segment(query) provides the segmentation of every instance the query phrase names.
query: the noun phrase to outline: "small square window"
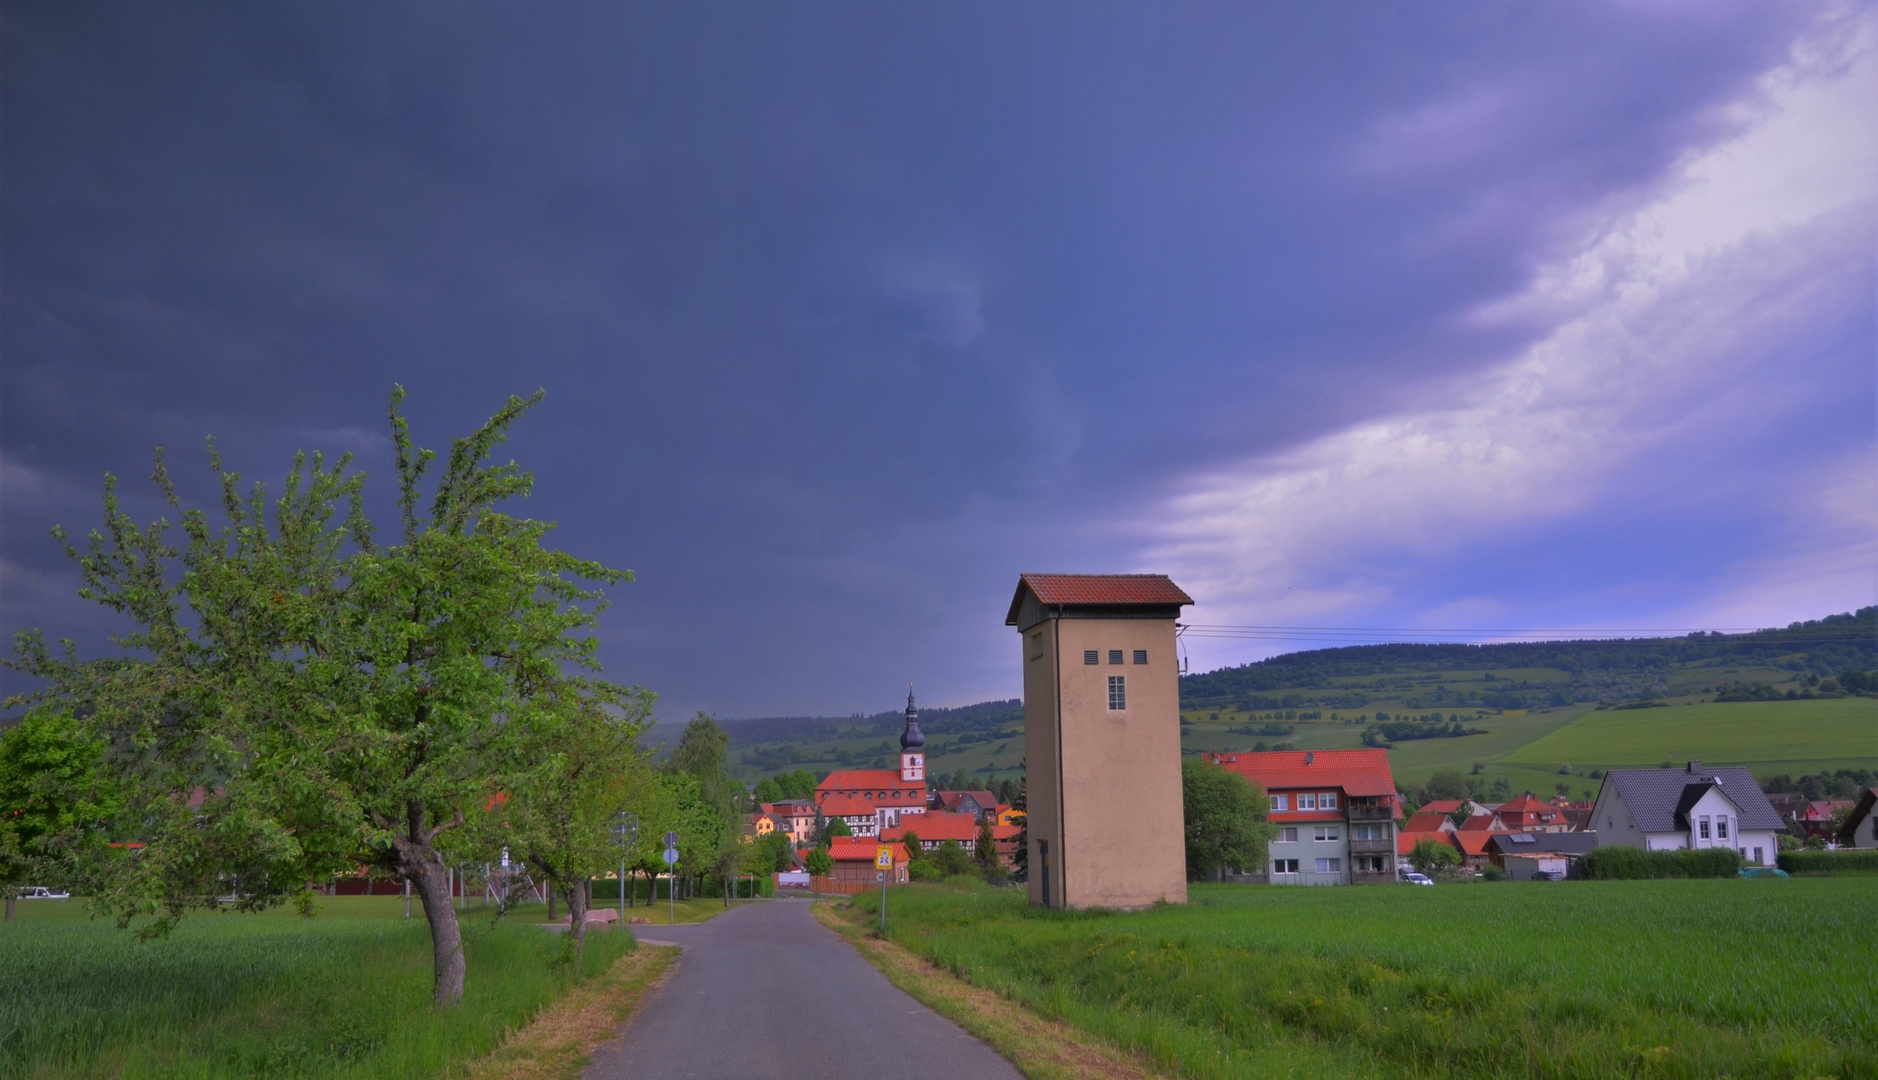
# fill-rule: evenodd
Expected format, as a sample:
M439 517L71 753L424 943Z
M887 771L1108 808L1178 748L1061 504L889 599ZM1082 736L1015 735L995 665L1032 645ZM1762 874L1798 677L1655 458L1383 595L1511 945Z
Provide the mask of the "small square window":
M1125 711L1126 705L1125 676L1110 676L1108 680L1109 702L1109 711Z
M1336 873L1341 872L1341 858L1330 858L1328 861L1329 865L1328 868L1329 872Z
M1116 649L1108 651L1108 663L1115 665L1123 664L1123 650Z
M1331 860L1327 858L1320 858L1315 860L1315 871L1318 873L1327 873L1331 872Z
M1301 811L1316 809L1315 795L1311 794L1302 794L1298 796L1298 809Z
M1144 665L1148 663L1147 654L1147 650L1138 649L1133 651L1133 663L1137 665Z
M1337 795L1334 793L1324 793L1319 796L1318 804L1320 809L1333 809L1337 808Z
M1299 860L1293 859L1276 859L1274 863L1274 873L1279 874L1299 874Z
M1270 809L1277 811L1284 811L1288 810L1288 795L1270 795Z
M1296 827L1285 827L1280 829L1279 835L1277 839L1281 842L1296 842L1298 838L1298 831Z
M1084 655L1084 661L1085 665L1095 665L1099 663L1099 650L1085 650Z

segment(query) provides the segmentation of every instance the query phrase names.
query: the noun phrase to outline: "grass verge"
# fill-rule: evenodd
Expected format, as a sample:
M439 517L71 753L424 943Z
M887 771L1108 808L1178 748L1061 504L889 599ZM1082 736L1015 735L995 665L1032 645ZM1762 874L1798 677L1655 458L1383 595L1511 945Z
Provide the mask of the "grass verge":
M1486 886L1427 890L1195 887L1192 904L1133 913L1035 911L1018 891L952 884L894 889L888 935L893 942L959 977L1183 1076L1590 1078L1619 1077L1878 1077L1878 1001L1868 993L1878 934L1868 915L1878 895L1868 878L1819 881L1658 881ZM865 920L878 899L863 893L850 906Z
M610 1038L648 992L664 981L679 950L671 947L641 947L615 961L604 974L587 980L541 1011L530 1024L516 1032L495 1052L471 1064L465 1074L466 1080L547 1080L576 1077L589 1060L593 1049Z
M998 1050L1031 1080L1150 1080L1168 1075L1150 1068L1138 1058L1059 1021L1050 1020L988 990L979 988L892 942L877 937L857 922L855 909L843 901L823 900L812 906L816 918L854 946L896 986Z

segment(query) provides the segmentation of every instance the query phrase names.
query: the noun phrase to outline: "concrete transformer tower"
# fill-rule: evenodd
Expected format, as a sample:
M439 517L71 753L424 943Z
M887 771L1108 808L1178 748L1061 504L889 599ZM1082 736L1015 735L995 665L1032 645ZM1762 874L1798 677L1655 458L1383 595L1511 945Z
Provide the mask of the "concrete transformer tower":
M1132 908L1186 900L1176 629L1181 607L1195 601L1164 575L1023 574L1005 621L1020 632L1024 673L1030 902L1056 908Z

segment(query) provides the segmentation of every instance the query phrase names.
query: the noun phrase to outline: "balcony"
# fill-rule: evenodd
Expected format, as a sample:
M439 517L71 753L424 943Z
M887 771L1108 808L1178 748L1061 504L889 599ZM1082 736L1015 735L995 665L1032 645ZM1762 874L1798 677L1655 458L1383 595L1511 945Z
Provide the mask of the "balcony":
M1351 800L1346 808L1347 819L1353 822L1388 822L1394 820L1393 808L1387 802L1375 801Z
M1396 845L1393 839L1358 839L1352 838L1349 842L1348 848L1351 855L1362 854L1381 854L1393 857L1396 852Z

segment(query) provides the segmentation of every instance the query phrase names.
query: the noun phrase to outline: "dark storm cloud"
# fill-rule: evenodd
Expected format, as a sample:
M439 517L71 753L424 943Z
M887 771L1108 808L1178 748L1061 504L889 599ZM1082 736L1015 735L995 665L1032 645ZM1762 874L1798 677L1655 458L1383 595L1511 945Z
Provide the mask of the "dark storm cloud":
M5 29L4 306L5 599L10 623L89 628L44 529L95 522L99 474L145 475L152 444L191 464L211 431L250 477L277 478L295 446L353 449L383 479L382 412L391 382L405 383L419 432L434 445L469 428L510 392L550 391L512 449L544 478L531 512L561 521L567 545L641 572L607 621L610 670L690 705L737 713L869 708L909 674L928 674L938 695L979 693L1002 647L1001 602L1020 568L1109 566L1129 552L1128 518L1176 474L1375 416L1502 356L1534 327L1479 328L1458 316L1513 291L1589 222L1649 190L1680 155L1732 131L1727 108L1787 53L1804 12L1774 7L1183 9L950 4L935 8L659 6L315 8L10 5Z

